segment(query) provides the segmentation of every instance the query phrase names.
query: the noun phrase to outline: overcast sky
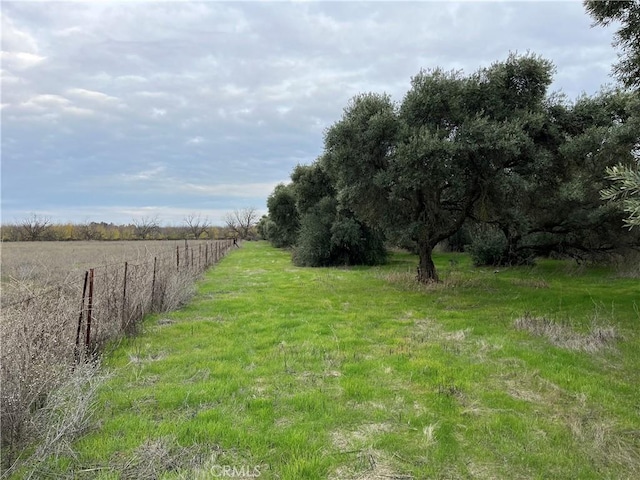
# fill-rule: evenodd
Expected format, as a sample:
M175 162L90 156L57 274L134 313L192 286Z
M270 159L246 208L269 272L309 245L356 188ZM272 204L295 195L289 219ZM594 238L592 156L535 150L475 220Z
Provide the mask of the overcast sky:
M464 69L467 74L506 57L510 51L537 53L553 61L557 68L553 88L574 99L582 93L593 94L612 80L609 73L616 58L611 29L591 28L591 21L580 1L498 2L167 2L43 2L2 0L2 14L2 173L2 222L9 223L36 212L58 222L102 221L128 224L134 218L158 216L164 225L179 224L188 213L200 213L219 225L225 212L251 206L266 213L266 199L278 182L286 182L294 165L310 163L322 153L324 130L339 119L348 100L359 92L386 92L400 102L413 76L422 68Z

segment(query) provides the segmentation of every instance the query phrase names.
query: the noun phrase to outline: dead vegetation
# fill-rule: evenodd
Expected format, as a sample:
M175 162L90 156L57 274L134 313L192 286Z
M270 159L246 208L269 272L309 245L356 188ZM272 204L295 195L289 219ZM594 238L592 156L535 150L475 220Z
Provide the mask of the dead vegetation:
M54 444L69 444L68 438L83 430L72 426L78 422L69 421L70 427L61 434L61 424L50 413L57 410L51 406L77 384L79 372L85 374L85 388L96 383L86 376L96 370L86 370L84 364L93 362L104 348L122 335L138 333L144 314L172 310L185 303L194 293L194 281L208 265L216 262L227 250L230 242L208 243L206 248L197 244L176 250L174 246L161 256L156 249L146 258L138 245L135 261L107 263L95 266L93 290L86 288L83 274L71 279L60 272L61 258L55 254L61 246L56 245L51 261L57 270L52 275L43 264L45 256L42 252L34 256L34 263L29 267L24 259L18 262L22 280L15 278L17 270L9 268L9 277L3 266L2 305L0 317L0 336L2 343L0 354L0 382L2 470L10 468L26 446L38 445L30 462L45 457L42 448L49 452ZM83 395L77 395L77 405L66 396L65 407L69 412L77 412L82 407ZM101 258L101 243L94 243L94 258ZM75 264L72 255L65 257L72 272ZM3 251L3 265L13 263ZM65 278L60 283L51 285L51 278ZM37 248L39 243L30 243L29 248ZM177 254L181 255L181 263L177 264ZM89 290L93 296L89 302Z
M578 332L570 325L556 322L544 317L535 317L526 312L523 316L515 320L514 325L515 329L526 331L536 336L545 337L555 346L569 350L576 351L581 351L589 353L595 353L604 349L613 347L619 336L614 326L605 326L594 323L590 326L588 332L584 333Z

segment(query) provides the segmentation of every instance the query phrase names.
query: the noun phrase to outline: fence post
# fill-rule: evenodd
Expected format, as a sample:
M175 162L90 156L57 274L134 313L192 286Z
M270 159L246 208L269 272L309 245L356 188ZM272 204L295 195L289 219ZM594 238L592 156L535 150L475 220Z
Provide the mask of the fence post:
M209 250L209 243L208 241L205 245L205 267L208 267L209 265L209 254L208 256Z
M128 262L125 262L124 267L123 295L122 298L122 310L121 327L122 331L125 331L127 326L126 315L126 300L127 282Z
M185 241L185 266L188 267L189 267L189 249L188 244L186 238Z
M180 245L176 245L176 262L177 270L179 270L180 263L179 246Z
M154 257L153 277L152 277L151 298L151 310L154 310L155 292L156 277L157 267L157 257Z
M88 280L89 272L86 270L84 278L84 283L81 302L81 307L78 322L76 335L75 346L75 358L77 364L80 359L80 349L79 351L80 343L80 338L84 308L84 304L86 295Z
M89 269L89 289L87 311L87 320L86 335L85 346L87 350L87 353L89 353L90 341L90 337L92 317L93 302L94 280L94 269Z

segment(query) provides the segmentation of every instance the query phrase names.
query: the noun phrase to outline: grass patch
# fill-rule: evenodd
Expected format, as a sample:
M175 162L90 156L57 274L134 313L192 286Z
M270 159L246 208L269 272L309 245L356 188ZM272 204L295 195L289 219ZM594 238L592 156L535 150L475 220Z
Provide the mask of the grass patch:
M293 268L288 254L263 243L246 243L206 275L194 300L180 311L148 318L142 336L124 341L105 361L112 376L99 391L99 408L94 430L72 445L73 453L50 459L49 471L77 478L213 478L220 477L282 479L555 478L637 478L640 474L640 408L637 387L640 383L639 289L636 279L621 278L604 267L573 269L564 262L543 260L536 266L493 270L473 267L465 255L439 254L435 259L444 282L431 287L414 284L415 257L395 252L389 264L381 267L338 269Z

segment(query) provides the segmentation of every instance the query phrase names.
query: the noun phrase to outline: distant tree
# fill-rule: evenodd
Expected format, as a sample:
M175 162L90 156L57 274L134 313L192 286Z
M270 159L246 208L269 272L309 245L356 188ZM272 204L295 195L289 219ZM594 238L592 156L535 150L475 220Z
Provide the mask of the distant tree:
M190 213L192 214L187 215L184 220L187 230L194 239L198 239L204 234L208 234L209 229L211 225L209 220L206 216L202 218L201 214Z
M77 226L78 233L80 238L84 240L97 240L101 239L100 224L87 220L81 224Z
M269 213L268 218L265 222L263 230L269 240L274 246L279 248L292 246L296 243L300 226L300 218L296 203L296 196L291 185L278 184L267 200L267 205Z
M149 217L147 216L141 216L143 217L136 218L132 221L134 228L134 234L136 238L145 240L151 238L159 232L160 228L160 222L158 216Z
M614 36L614 46L620 47L619 62L613 68L615 76L626 86L636 89L640 88L640 1L636 0L589 0L584 2L587 11L595 21L595 25L606 26L612 23L620 22L620 26Z
M46 216L42 216L34 213L20 222L20 226L23 234L23 239L26 241L35 241L42 240L45 234L51 226L51 219Z
M249 238L252 228L256 225L258 218L258 212L253 206L241 209L236 209L229 213L225 214L224 219L227 228L236 236L242 239L246 239Z

